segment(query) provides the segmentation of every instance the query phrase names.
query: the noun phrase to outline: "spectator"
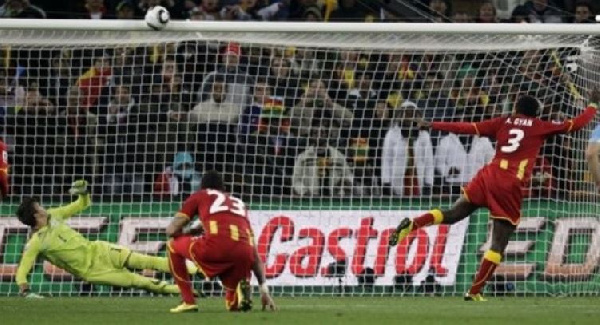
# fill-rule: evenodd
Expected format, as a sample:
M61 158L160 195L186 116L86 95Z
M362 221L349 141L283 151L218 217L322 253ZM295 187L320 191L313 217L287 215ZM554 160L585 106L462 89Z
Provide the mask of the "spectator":
M13 83L9 77L5 69L0 68L0 112L1 110L0 116L8 114L9 110L14 109L16 105L15 90Z
M309 8L315 8L319 13L322 17L322 10L318 0L299 0L297 1L290 1L289 10L289 19L295 21L304 20L304 15Z
M391 115L392 110L385 99L378 99L374 105L374 112L372 118L366 118L361 121L355 120L354 126L351 133L350 146L347 156L353 161L355 179L354 184L354 191L356 195L380 195L379 179L381 175L382 151L385 136L393 120Z
M305 9L302 15L302 19L303 21L312 22L322 22L323 18L322 14L320 10L317 6L310 6Z
M294 52L294 56L290 59L292 62L292 66L294 70L294 74L298 76L303 79L312 79L317 77L321 75L323 67L323 62L321 53L317 50L313 49L301 48L297 48Z
M195 106L189 115L189 120L194 124L195 132L197 135L197 151L200 156L197 160L205 163L205 169L220 169L225 167L231 168L234 162L235 146L236 141L235 136L235 130L243 108L242 106L226 101L227 89L228 85L225 81L225 77L221 75L216 75L212 84L213 90L210 98L203 102Z
M592 7L590 3L586 1L578 1L575 5L575 12L574 16L572 20L572 23L593 23L595 22L595 18Z
M46 13L40 8L31 4L29 0L7 0L0 8L0 18L15 18L38 19L42 19L46 18Z
M512 10L510 22L515 23L530 23L530 12L525 6L519 5Z
M359 119L365 117L364 109L368 109L367 104L378 98L378 93L374 90L371 73L366 71L361 71L356 73L355 72L354 81L355 87L349 89L345 107L352 109L354 116Z
M472 136L466 135L457 135L453 133L449 133L440 140L436 149L435 158L435 166L436 170L442 179L442 186L445 192L449 194L456 195L460 194L460 187L470 181L480 168L491 161L495 153L495 151L490 141L487 137ZM455 121L461 121L473 115L467 114L463 116L455 116Z
M391 103L392 107L398 107L404 98L401 92L400 92L404 85L410 86L417 76L418 66L411 64L409 56L393 53L395 54L390 54L380 60L384 67L379 68L377 73L373 79L378 81L375 88L381 91L378 97L385 98Z
M132 2L128 0L124 0L117 5L116 10L116 18L119 19L134 19L135 17L135 6Z
M34 82L26 89L25 97L24 106L20 109L27 114L34 115L52 115L56 113L55 106L45 97L40 93L38 84Z
M66 144L65 148L66 152L65 171L65 175L72 175L77 178L83 175L91 176L95 173L92 168L95 164L96 130L98 122L97 116L93 114L82 105L83 97L80 90L76 87L71 87L66 94L66 109L61 113L66 127Z
M529 0L523 5L529 12L529 18L532 23L563 23L562 14L558 9L556 5L550 0Z
M471 17L468 13L460 11L456 11L452 17L452 21L455 23L471 23L473 22Z
M497 23L500 21L499 20L497 16L497 11L495 5L490 1L485 1L480 5L478 18L476 20L477 23Z
M50 61L50 68L46 78L41 78L40 88L45 90L45 94L51 101L55 105L61 110L65 108L67 104L66 101L67 93L73 82L71 62L71 51L66 49L55 53Z
M317 120L313 125L311 131L311 136L308 145L304 151L298 155L295 162L293 171L292 182L294 193L301 196L343 196L351 193L353 182L353 177L351 169L346 161L346 157L338 150L329 144L327 124L323 125Z
M110 101L108 107L106 114L106 118L107 122L111 124L115 124L122 123L126 121L129 114L135 109L136 105L135 99L131 95L130 90L125 86L115 86L115 92Z
M202 84L198 97L203 101L207 99L212 90L212 84L218 74L225 76L225 81L227 85L227 93L226 102L237 105L241 109L247 106L250 100L250 87L254 84L254 80L239 66L240 62L241 50L240 45L236 43L229 43L224 49L223 53L220 57L221 63L217 70L210 73L206 76Z
M180 197L184 199L192 193L196 191L200 188L201 179L201 175L195 168L194 160L189 152L176 152L172 165L166 167L162 174L157 177L154 184L154 195L160 198L167 198L170 196Z
M226 102L227 90L227 85L225 82L225 76L217 75L212 84L212 90L211 97L205 101L198 104L189 112L189 120L194 123L217 122L228 124L233 124L237 122L241 113L241 107L230 102Z
M369 12L368 8L365 8L364 3L353 0L339 0L338 3L338 8L332 12L329 17L329 21L334 22L348 22L373 21L373 14Z
M433 22L441 23L444 22L448 22L449 10L449 8L446 0L430 0L429 5L429 10L431 14L432 16L433 14Z
M451 98L453 106L460 112L467 112L476 114L480 116L487 112L489 101L489 96L481 87L481 86L476 79L476 73L469 67L463 69L463 73L459 72L459 79L457 79L457 87L451 92Z
M240 0L237 5L224 7L221 12L221 16L228 20L272 20L278 13L283 8L289 4L289 0L277 2L267 6L262 7L258 4L258 0Z
M219 5L219 0L201 0L200 6L196 7L191 11L191 15L190 20L206 20L210 21L215 20L221 20L222 18L221 13L221 9Z
M329 139L341 140L342 134L342 128L348 127L352 124L353 116L352 112L344 107L334 102L328 93L323 82L317 79L313 79L309 83L305 92L302 96L299 102L291 111L293 129L297 135L303 136L307 136L317 109L330 111L334 122L331 126Z
M334 101L344 104L348 96L348 90L354 87L355 78L355 74L358 69L364 70L366 68L364 64L365 62L360 56L360 52L352 50L345 50L334 54L334 57L330 58L333 62L333 64L329 63L325 65L325 69L330 70L328 75L321 76L330 80L328 86L330 95Z
M107 9L109 9L104 6L104 1L102 0L85 0L85 8L87 12L86 18L91 19L105 19L110 17L110 15Z
M419 97L421 99L417 101L417 107L422 109L422 115L427 119L442 119L454 115L455 109L451 102L449 104L449 94L444 88L444 78L439 72L431 71L425 75L425 79L422 84L422 90Z
M81 91L84 98L84 106L90 108L96 105L97 103L103 88L109 83L112 72L110 60L106 55L101 55L94 58L93 66L86 72L78 78L77 84Z
M423 14L424 0L407 0L403 1L378 1L381 5L379 12L379 20L382 22L406 22L417 23L430 22L430 20Z
M411 121L420 116L414 103L408 101L403 103L399 109L395 111L394 123L388 131L384 140L382 152L382 158L381 177L384 194L392 194L403 197L408 196L430 195L434 176L434 164L433 149L429 132L417 129Z
M138 141L138 136L143 135L143 129L139 129L139 108L128 87L124 85L114 87L108 106L99 115L99 133L103 144L104 162L104 193L114 195L127 195L134 194L138 195L142 193L144 184L143 177L139 168L143 160L144 151L142 151L143 141Z
M64 165L62 159L64 155L64 144L56 140L63 139L61 123L57 119L55 108L50 101L40 93L37 82L31 81L26 87L22 107L18 107L14 125L15 139L15 160L12 166L15 170L14 177L15 193L28 194L41 194L51 192L57 181L61 182L60 177L64 174L61 169Z
M245 143L247 140L248 135L258 131L260 115L264 107L268 105L274 105L276 104L272 97L272 91L270 86L264 78L258 80L252 88L251 88L253 103L245 109L241 116L238 128L238 136L240 140Z
M289 59L279 56L275 56L271 58L270 71L268 81L270 86L272 87L274 95L283 99L287 107L292 107L296 101L299 82L298 76L296 76L291 68L291 63Z
M253 185L248 191L253 194L261 194L265 195L272 194L290 194L291 177L295 158L299 149L305 146L304 141L290 132L289 119L285 114L281 101L278 106L274 105L268 109L262 109L259 130L250 136L245 146L245 152L243 164L245 168L246 182Z

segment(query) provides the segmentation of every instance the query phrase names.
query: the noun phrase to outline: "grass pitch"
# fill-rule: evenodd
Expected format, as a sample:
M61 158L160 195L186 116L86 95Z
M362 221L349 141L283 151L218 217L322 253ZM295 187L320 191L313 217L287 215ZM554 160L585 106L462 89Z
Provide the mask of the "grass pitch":
M168 324L216 324L220 325L233 324L300 324L304 325L323 324L387 324L391 325L404 324L416 325L421 324L443 324L447 325L470 324L515 324L524 325L535 324L552 325L571 324L576 325L591 324L600 325L600 298L492 298L486 303L463 302L461 298L362 298L352 297L344 298L336 297L280 298L276 299L280 310L274 313L255 310L249 313L230 313L224 310L224 300L217 298L199 299L201 309L199 313L173 315L168 313L168 309L178 304L179 300L175 298L50 298L39 300L29 300L15 298L0 298L0 324L54 324L67 325L84 324L88 325L97 324L107 325L120 324L130 325L139 324L147 325ZM255 298L255 304L260 302Z

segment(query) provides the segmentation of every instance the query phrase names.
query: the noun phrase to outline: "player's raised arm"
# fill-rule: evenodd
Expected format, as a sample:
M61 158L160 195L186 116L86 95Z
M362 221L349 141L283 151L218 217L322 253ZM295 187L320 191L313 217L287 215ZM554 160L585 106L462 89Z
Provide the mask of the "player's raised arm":
M422 126L426 127L430 127L436 130L445 131L458 134L470 134L482 136L491 137L495 136L498 129L502 126L506 119L501 117L475 123L469 122L443 122L421 123Z
M547 134L551 134L566 133L575 132L581 129L593 120L599 106L600 100L600 89L597 88L590 93L590 100L588 106L582 113L578 115L574 118L563 121L546 122L545 129L547 130Z
M91 204L91 199L87 189L88 183L84 180L79 180L74 182L73 182L69 192L72 195L78 195L78 199L70 204L62 206L55 208L48 209L48 213L55 219L63 220L69 218L78 213L88 208Z

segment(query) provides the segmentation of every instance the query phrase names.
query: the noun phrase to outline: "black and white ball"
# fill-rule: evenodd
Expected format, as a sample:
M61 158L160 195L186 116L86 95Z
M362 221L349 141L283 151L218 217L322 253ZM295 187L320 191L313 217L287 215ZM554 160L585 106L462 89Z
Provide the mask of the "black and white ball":
M170 20L170 15L167 9L161 6L157 6L150 8L147 12L145 16L145 20L148 26L155 30L161 30L165 28Z

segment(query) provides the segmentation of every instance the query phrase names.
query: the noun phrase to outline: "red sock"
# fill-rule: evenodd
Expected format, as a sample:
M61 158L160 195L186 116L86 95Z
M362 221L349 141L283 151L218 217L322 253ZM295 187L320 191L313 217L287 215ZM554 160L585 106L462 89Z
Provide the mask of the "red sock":
M238 311L238 299L236 290L234 290L226 289L226 294L225 298L226 304L226 308L230 311Z
M439 210L433 210L414 219L413 220L413 231L420 228L432 225L433 224L441 224L441 223L443 219L443 215L441 211Z
M500 262L502 256L498 253L490 250L488 250L484 255L480 266L469 292L472 295L481 293L482 288L484 287L487 281L493 274L497 266Z
M192 287L186 266L184 257L180 255L175 252L168 250L168 256L170 269L173 276L175 282L179 288L181 293L182 299L185 303L190 304L195 304L195 298L193 292Z

